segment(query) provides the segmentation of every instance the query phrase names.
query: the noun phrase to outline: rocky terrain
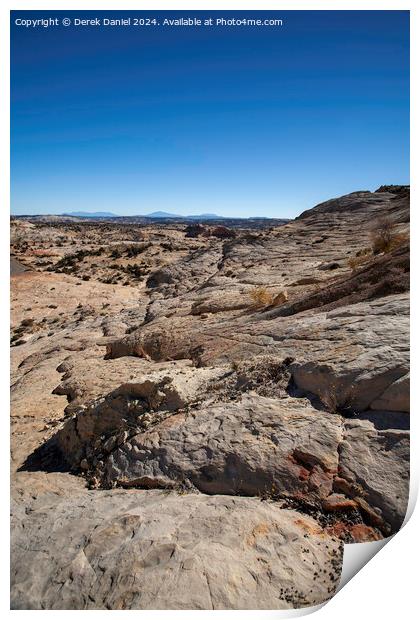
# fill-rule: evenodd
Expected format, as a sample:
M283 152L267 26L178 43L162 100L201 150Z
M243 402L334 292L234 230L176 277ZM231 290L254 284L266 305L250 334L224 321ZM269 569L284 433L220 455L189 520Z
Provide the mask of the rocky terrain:
M123 223L21 218L12 220L11 334L12 402L12 609L284 609L315 605L333 596L340 578L343 543L378 540L399 530L405 516L409 479L409 187L383 186L376 192L356 192L321 204L284 225L234 229L215 223Z

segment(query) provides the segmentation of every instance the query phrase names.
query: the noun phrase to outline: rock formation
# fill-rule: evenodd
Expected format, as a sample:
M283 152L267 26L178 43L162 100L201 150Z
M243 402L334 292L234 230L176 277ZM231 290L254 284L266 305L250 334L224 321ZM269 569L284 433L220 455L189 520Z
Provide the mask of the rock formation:
M378 540L397 531L404 520L409 486L409 255L408 242L409 190L399 186L383 186L376 192L356 192L316 206L293 221L277 227L248 229L237 225L234 233L192 234L179 223L124 227L115 223L13 222L12 253L27 270L12 275L12 605L13 609L284 609L318 604L332 596L339 582L343 543ZM377 238L386 220L387 240Z

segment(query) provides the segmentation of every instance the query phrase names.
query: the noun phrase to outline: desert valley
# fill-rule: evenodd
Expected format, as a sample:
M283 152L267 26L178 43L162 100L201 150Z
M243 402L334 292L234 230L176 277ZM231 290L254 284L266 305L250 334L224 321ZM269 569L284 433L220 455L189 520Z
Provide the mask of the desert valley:
M11 221L11 256L12 608L17 609L283 609L315 605L333 596L340 580L343 543L379 540L398 531L405 517L409 486L409 186L381 186L376 192L359 191L322 203L292 220L189 221L65 216L13 217Z

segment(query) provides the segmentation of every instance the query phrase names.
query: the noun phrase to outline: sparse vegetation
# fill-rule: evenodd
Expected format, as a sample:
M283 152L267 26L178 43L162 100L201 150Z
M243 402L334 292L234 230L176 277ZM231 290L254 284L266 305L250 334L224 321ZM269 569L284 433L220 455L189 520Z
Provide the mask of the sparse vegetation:
M128 258L134 258L147 249L153 244L150 243L144 243L140 244L135 244L131 245L126 248L126 254Z
M125 271L132 276L137 279L140 279L145 273L144 269L140 266L136 264L128 264L126 267Z
M117 248L113 249L110 255L110 257L114 259L118 259L122 257L122 255L121 251Z
M250 296L253 303L257 308L261 308L271 306L277 306L282 304L288 299L288 295L286 291L274 292L269 291L267 287L260 286L255 288L250 292Z
M371 255L370 250L368 254L366 254L356 255L356 256L349 259L348 264L350 268L354 271L358 269L359 267L368 262L371 257Z
M377 221L377 225L371 235L372 243L372 250L373 254L388 253L403 243L408 240L408 236L398 232L396 224L390 218L383 218Z
M250 296L255 306L259 308L269 306L272 302L274 298L274 294L265 287L261 286L260 287L256 287L250 292Z

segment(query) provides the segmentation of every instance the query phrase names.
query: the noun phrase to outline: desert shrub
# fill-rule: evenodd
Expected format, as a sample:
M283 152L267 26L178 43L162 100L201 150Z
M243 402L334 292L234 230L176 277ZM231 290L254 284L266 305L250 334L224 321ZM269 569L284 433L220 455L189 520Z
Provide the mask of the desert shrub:
M75 259L73 255L67 255L63 257L53 266L57 269L61 269L65 267L74 267L75 265Z
M260 307L264 307L270 305L274 298L274 295L265 287L261 286L257 287L250 291L250 296L255 306Z
M52 266L51 268L47 268L47 270L52 270L57 272L58 273L64 273L70 275L77 272L79 269L78 265L71 264L70 265L62 268L57 268L57 266Z
M126 247L126 254L128 258L134 258L147 249L153 245L150 243L144 243L140 244L134 244Z
M266 287L261 286L257 287L250 291L250 296L252 300L254 305L259 308L271 306L276 307L281 305L287 301L288 297L287 291L274 292L270 292Z
M188 224L184 230L185 234L186 232L186 237L193 238L195 238L201 235L206 231L206 227L201 224L197 223L193 223L195 224Z
M349 267L354 271L359 267L366 263L369 259L369 256L363 255L365 256L358 256L350 258L348 262Z
M379 220L375 229L371 234L372 246L372 251L374 254L387 253L407 241L408 237L406 234L397 233L396 225L391 219L384 218Z
M369 261L372 257L372 248L364 248L357 251L354 257L352 257L348 260L348 264L350 268L354 271Z
M140 278L145 274L144 269L140 266L136 264L128 264L125 269L126 273L130 274L135 278L139 279Z

